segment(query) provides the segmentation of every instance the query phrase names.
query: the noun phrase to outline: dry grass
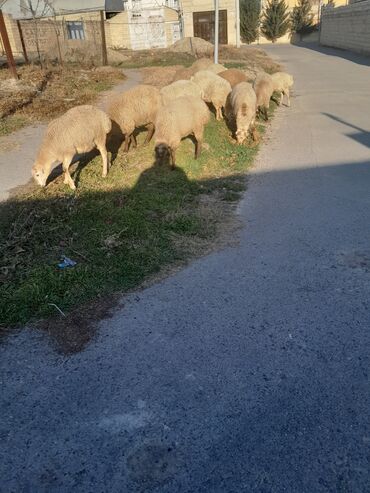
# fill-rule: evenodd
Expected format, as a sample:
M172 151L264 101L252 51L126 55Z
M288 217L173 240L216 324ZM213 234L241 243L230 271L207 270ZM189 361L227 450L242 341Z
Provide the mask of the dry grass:
M20 81L16 84L9 82L9 72L5 69L0 70L0 84L9 89L3 93L0 102L0 113L7 115L0 119L0 135L6 135L27 124L39 121L46 121L59 115L74 106L93 102L98 92L106 90L124 78L122 71L114 67L109 70L93 69L83 69L72 66L51 66L44 69L32 65L19 68Z
M229 68L245 68L255 72L258 72L262 70L268 73L273 73L281 70L283 68L279 64L273 61L262 49L244 46L239 49L231 46L222 45L220 48L220 62L224 64Z
M249 74L251 80L253 80L258 72L265 71L268 73L273 73L282 69L282 67L271 59L263 50L257 48L243 47L239 49L229 46L222 45L220 49L220 63L224 64L227 68L240 68ZM168 66L167 61L174 54L166 51L166 56L161 60L156 59L154 64L150 53L146 50L137 54L138 61L137 66L140 67L145 63L145 67L141 69L144 83L151 84L160 87L167 85L174 81L176 73L183 69L184 76L179 78L189 78L188 70L188 64ZM157 66L162 60L163 66ZM180 54L176 53L176 56L182 56L185 54ZM133 63L133 59L131 59L130 63ZM182 63L181 59L177 62Z

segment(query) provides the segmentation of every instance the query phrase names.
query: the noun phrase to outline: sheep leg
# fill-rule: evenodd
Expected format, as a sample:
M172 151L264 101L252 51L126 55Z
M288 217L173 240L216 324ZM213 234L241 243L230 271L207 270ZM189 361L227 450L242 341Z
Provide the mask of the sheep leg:
M170 164L173 170L174 169L175 169L176 164L175 163L175 150L171 148L170 149Z
M280 97L280 101L279 104L278 102L279 106L283 103L284 95L284 91L282 91Z
M289 89L286 90L287 102L287 106L290 107L290 93Z
M102 145L97 145L97 147L101 155L102 159L103 170L102 173L102 177L106 177L108 173L109 168L108 155L105 145L104 144Z
M268 113L268 109L266 105L264 108L264 115L265 121L268 121L269 120Z
M222 121L222 111L220 107L216 107L216 120L220 121L221 119Z
M200 130L195 132L194 131L195 143L195 159L198 159L201 153L203 140L203 129Z
M154 124L150 124L146 127L148 128L148 132L146 138L144 142L144 145L148 145L151 140L153 136L155 129Z
M68 184L72 190L75 190L76 188L75 184L71 177L69 172L69 168L73 158L73 156L67 156L63 161L62 167L64 172L64 184Z
M135 148L137 147L137 141L135 136L133 132L130 137L130 142L134 149Z
M196 140L195 145L195 159L198 159L201 153L202 147L202 142L197 140Z
M129 150L129 146L131 141L131 135L126 133L125 136L124 147L124 151L126 154Z

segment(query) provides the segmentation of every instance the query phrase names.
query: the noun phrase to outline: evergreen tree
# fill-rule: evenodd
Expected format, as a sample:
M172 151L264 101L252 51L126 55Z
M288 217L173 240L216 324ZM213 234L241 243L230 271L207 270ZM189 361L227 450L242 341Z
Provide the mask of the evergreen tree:
M298 0L298 5L294 7L291 16L291 32L300 34L301 36L306 33L312 32L314 28L313 23L313 14L311 11L311 5L310 0Z
M241 0L240 7L240 29L242 41L246 43L251 43L257 39L258 35L259 28L260 22L260 0Z
M274 42L279 38L287 33L289 29L289 14L287 11L287 6L284 0L268 0L267 6L264 12L261 25L261 30L264 36L268 39Z

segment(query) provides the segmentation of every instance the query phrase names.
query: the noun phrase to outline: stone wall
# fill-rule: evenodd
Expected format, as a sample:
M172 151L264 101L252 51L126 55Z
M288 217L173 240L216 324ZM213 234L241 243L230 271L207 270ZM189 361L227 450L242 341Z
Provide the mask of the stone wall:
M345 49L364 54L370 55L370 0L363 1L354 3L350 5L336 8L324 8L322 14L320 41L321 45Z

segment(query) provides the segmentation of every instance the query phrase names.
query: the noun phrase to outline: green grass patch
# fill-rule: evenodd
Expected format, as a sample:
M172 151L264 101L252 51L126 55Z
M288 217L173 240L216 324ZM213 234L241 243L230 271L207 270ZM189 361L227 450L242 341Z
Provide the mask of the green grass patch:
M129 55L127 60L120 62L119 66L123 68L137 68L167 66L181 65L189 68L196 59L193 55L185 53L164 51L156 50L155 52L148 50L144 50L142 51L136 51Z
M235 144L224 122L217 122L213 117L205 132L205 148L199 160L193 159L194 145L189 138L183 141L177 154L177 167L173 172L168 166L153 166L153 145L141 146L127 154L120 151L106 179L101 178L101 156L80 163L74 174L78 188L74 193L64 183L60 176L43 189L35 188L0 205L0 327L21 324L57 313L54 304L65 312L99 297L126 291L139 286L144 280L160 272L164 267L181 263L190 257L199 255L207 251L227 220L232 218L233 205L240 197L246 186L245 174L257 153L257 147ZM61 270L57 265L63 254L77 261L76 267ZM141 144L146 134L140 134L138 139Z
M226 62L222 64L228 69L232 69L230 68L237 69L244 69L248 67L248 66L246 63L242 62Z
M8 135L17 130L18 130L27 124L29 121L26 117L19 115L12 115L6 118L0 119L0 136L4 136Z

